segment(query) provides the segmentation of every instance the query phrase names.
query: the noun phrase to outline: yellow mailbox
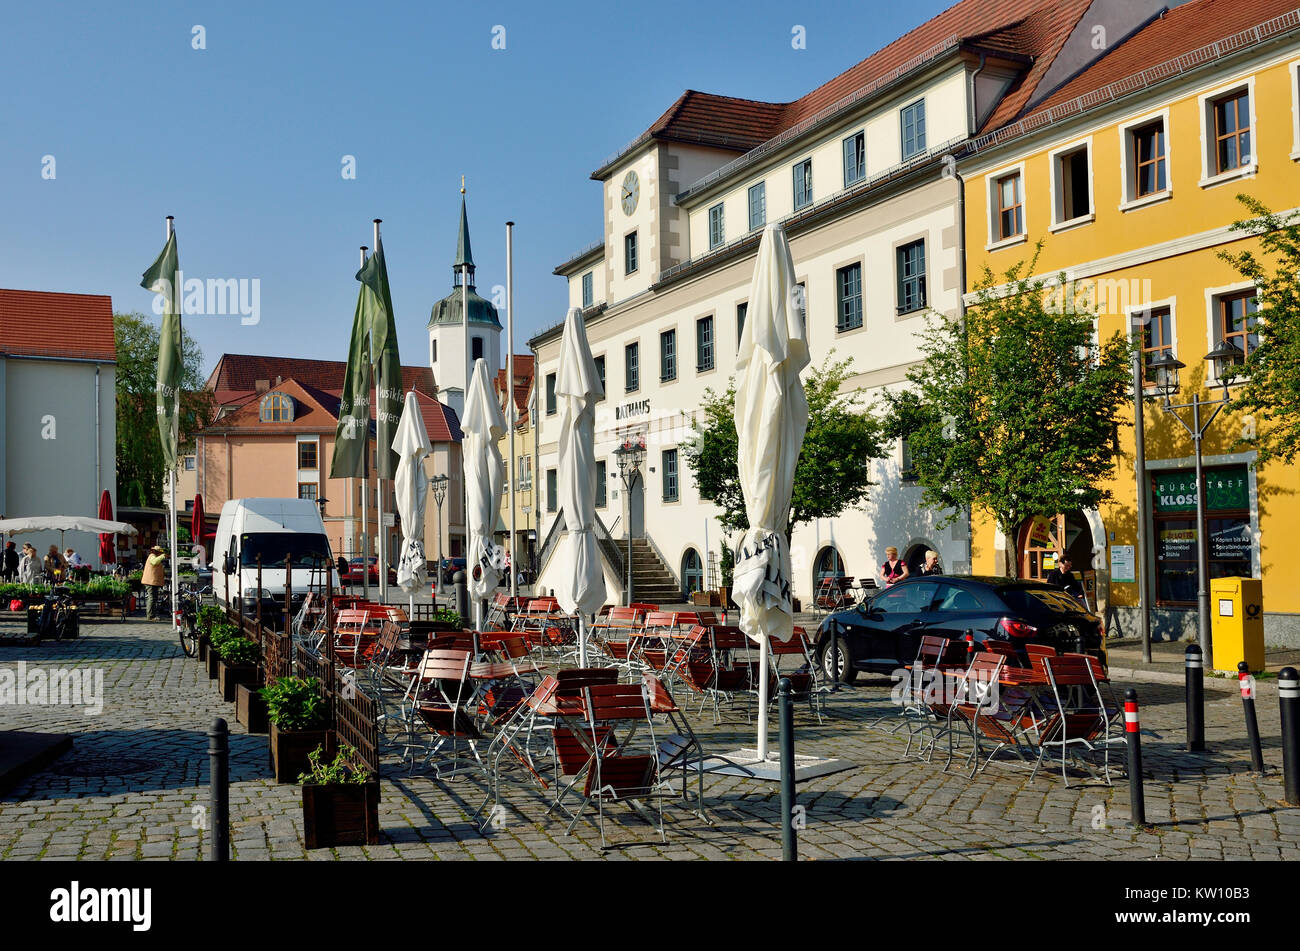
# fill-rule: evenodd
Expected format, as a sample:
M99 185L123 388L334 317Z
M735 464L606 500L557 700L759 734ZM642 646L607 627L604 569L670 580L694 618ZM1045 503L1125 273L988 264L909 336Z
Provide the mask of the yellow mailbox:
M1210 609L1213 644L1213 669L1236 673L1238 662L1246 661L1252 673L1263 671L1265 662L1262 599L1262 585L1260 579L1237 577L1211 578L1210 591Z

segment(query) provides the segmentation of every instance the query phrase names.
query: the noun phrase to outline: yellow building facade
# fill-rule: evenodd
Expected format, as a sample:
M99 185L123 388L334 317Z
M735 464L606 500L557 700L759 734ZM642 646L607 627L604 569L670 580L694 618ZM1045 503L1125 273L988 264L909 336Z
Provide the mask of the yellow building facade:
M1195 24L1174 11L1151 24L1037 105L1014 124L979 138L957 165L965 193L966 303L986 265L998 276L1042 247L1034 273L1043 278L1067 275L1061 299L1079 296L1093 304L1100 339L1129 334L1142 345L1144 364L1166 351L1185 364L1174 404L1223 395L1204 356L1227 338L1247 351L1256 343L1254 287L1217 254L1258 247L1258 241L1228 229L1248 214L1236 195L1249 194L1277 213L1300 207L1300 21L1292 14L1257 23ZM1206 525L1197 527L1193 440L1157 398L1143 400L1146 485L1140 488L1135 475L1135 427L1124 425L1108 502L1095 511L1068 512L1027 522L1013 538L1004 538L988 516L972 515L974 573L1001 574L1009 548L1022 575L1042 576L1060 551L1069 551L1076 569L1095 570L1098 602L1112 634L1136 635L1140 585L1145 585L1156 638L1193 637L1196 630L1197 544L1206 544L1211 577L1243 575L1262 579L1267 642L1300 646L1300 566L1287 552L1300 525L1300 475L1294 467L1255 464L1255 420L1228 404L1203 437ZM1146 525L1139 525L1137 492L1150 499ZM1134 422L1135 406L1129 403L1124 422Z

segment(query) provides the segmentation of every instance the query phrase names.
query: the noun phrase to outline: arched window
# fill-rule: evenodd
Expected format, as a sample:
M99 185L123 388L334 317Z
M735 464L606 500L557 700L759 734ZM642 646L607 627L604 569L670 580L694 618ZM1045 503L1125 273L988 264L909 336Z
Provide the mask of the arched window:
M681 583L683 598L688 599L693 592L703 589L703 566L700 555L694 548L687 550L683 556L681 564Z
M836 548L832 546L827 546L820 551L816 560L815 575L815 582L819 582L825 577L843 577L845 573L844 564Z
M277 392L272 392L265 395L260 403L260 421L265 422L291 422L294 417L293 400L287 395Z

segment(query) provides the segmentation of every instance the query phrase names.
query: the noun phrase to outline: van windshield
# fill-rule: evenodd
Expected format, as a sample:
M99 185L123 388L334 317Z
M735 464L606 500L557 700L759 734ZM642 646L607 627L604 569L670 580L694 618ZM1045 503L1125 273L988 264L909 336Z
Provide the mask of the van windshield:
M293 567L320 567L330 561L328 540L323 533L271 532L267 533L248 533L240 535L240 564L244 567L256 567L260 555L262 568L283 567L286 556L291 556Z

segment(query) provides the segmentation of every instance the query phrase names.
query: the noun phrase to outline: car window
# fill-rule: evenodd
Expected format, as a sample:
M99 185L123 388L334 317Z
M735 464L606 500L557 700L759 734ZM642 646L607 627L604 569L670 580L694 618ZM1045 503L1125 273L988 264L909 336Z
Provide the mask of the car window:
M944 584L940 587L935 610L942 612L967 612L984 610L988 606L984 599L980 598L978 593L960 586L951 584Z
M1080 602L1062 590L1049 587L1009 588L999 592L1011 609L1020 612L1045 609L1062 614L1080 612L1084 609Z
M938 588L938 583L925 581L895 585L872 600L871 605L872 610L879 610L886 613L897 614L910 614L928 611Z

